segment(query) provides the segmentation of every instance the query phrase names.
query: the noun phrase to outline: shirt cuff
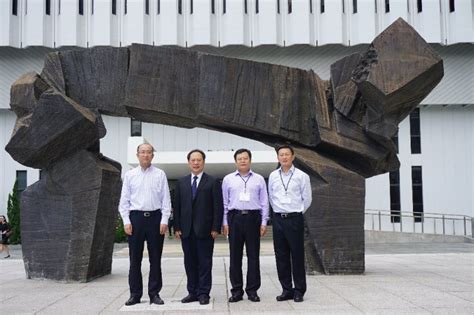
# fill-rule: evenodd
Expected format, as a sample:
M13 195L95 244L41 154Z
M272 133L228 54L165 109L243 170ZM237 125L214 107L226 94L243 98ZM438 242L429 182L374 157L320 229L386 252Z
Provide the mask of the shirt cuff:
M131 222L128 216L125 218L122 217L123 224L124 226L128 224L131 224Z
M262 226L267 226L267 221L269 220L262 220L261 225Z
M168 225L169 223L169 216L167 216L163 215L161 219L161 224L165 224Z

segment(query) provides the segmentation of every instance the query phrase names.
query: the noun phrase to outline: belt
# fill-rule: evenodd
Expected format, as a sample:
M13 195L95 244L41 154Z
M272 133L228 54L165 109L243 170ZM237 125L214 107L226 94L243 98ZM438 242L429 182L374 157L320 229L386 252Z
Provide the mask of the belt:
M260 209L241 210L239 209L233 209L228 212L233 213L240 215L246 215L254 213L259 213Z
M300 212L296 212L284 213L280 213L274 212L275 215L282 218L288 218L293 217L300 216L303 214Z
M156 213L161 213L161 209L157 209L155 210L146 211L140 210L132 210L131 209L130 214L139 214L144 216L145 217L149 217Z

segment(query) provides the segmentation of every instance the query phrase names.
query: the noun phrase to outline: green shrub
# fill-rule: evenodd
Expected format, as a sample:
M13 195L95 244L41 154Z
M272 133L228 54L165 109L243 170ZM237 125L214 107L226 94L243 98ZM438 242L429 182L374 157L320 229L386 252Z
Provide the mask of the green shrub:
M127 236L124 230L123 223L123 222L120 215L118 215L117 218L115 229L115 241L116 243L120 243L127 242Z
M20 216L20 203L18 191L17 190L18 182L16 179L13 189L12 193L8 197L8 201L7 210L8 222L11 228L12 232L11 236L9 238L9 244L21 244Z

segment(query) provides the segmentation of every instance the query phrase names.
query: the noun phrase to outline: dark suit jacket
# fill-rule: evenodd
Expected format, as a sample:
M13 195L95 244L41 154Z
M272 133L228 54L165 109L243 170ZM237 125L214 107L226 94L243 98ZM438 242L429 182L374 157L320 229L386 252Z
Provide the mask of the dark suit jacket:
M175 231L181 231L181 237L185 238L189 236L192 227L197 237L202 238L210 237L211 231L216 231L220 233L222 225L223 213L223 205L221 185L219 181L213 177L203 173L202 177L199 183L196 196L192 201L191 178L190 174L178 180L175 190L174 217L174 225Z

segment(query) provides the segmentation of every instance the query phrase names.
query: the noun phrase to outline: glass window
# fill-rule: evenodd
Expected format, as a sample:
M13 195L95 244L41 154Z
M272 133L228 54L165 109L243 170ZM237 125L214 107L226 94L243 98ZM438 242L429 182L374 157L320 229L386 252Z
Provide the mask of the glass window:
M411 153L414 154L420 154L421 152L421 148L420 117L420 112L419 108L416 108L410 115L410 129L411 149Z
M449 0L449 8L450 12L454 12L455 10L455 0Z
M12 0L12 15L13 15L17 16L18 14L18 0Z
M400 174L398 169L397 171L389 172L390 188L390 200L391 218L391 222L393 223L400 222L400 212L401 208L400 195Z
M131 118L131 135L132 137L137 136L142 136L142 126L141 121Z
M27 186L27 171L21 170L23 171L16 171L16 178L18 182L17 189L18 192L21 192L25 190Z
M422 166L412 166L412 192L413 210L415 222L421 222L423 218L423 200L422 177Z

